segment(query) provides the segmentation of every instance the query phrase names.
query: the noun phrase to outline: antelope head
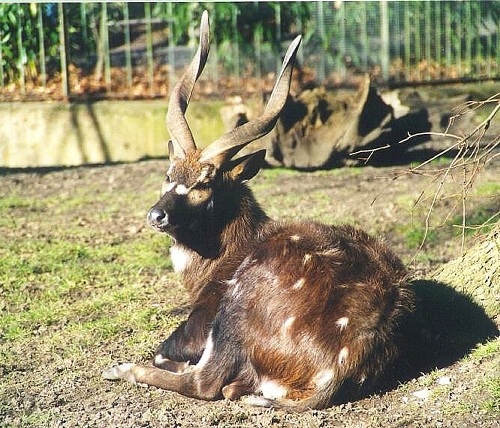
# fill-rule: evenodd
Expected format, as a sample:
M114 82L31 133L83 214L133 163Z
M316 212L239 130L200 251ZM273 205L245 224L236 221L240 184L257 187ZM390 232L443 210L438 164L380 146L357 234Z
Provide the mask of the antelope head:
M263 165L265 149L248 155L237 157L241 149L251 142L267 134L274 127L288 95L294 59L301 41L300 36L293 41L286 54L282 67L267 105L262 115L228 132L201 151L197 148L192 133L186 120L185 115L194 86L204 67L209 53L209 27L208 14L205 10L201 20L199 45L195 56L182 77L173 90L170 98L166 120L168 130L170 134L169 149L170 165L163 184L161 198L148 212L148 222L154 229L167 233L177 240L207 228L202 225L219 221L213 214L217 204L225 204L231 196L231 189L254 177Z

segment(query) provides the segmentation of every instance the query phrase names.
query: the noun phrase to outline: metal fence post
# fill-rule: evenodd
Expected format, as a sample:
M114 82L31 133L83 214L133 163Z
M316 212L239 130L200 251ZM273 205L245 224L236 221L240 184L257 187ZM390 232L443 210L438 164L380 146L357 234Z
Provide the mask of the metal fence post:
M360 6L361 6L360 18L360 27L359 36L362 44L361 65L364 71L368 69L368 44L367 21L367 14L366 5L363 1Z
M415 55L415 68L417 79L421 80L422 75L420 66L422 58L421 41L421 36L420 31L414 31L415 37L414 49ZM416 2L413 4L414 8L414 12L415 16L414 23L414 28L418 28L421 24L420 4Z
M389 17L387 0L380 0L380 15L381 19L380 23L381 49L381 70L384 81L388 81L389 77Z
M295 6L295 16L297 29L297 33L302 34L303 32L303 25L302 20L301 7L300 3L296 3ZM297 57L300 65L302 68L304 65L304 47L300 48L302 49L299 49Z
M411 80L411 28L409 4L406 2L403 3L404 11L404 58L403 65L404 63L404 70L405 80L407 81Z
M472 60L472 39L473 37L471 25L472 25L472 14L470 2L465 3L465 21L467 25L465 29L465 67L469 70L469 74L472 70L474 68ZM479 69L480 65L478 62L475 66Z
M168 19L167 24L168 32L167 53L168 69L169 93L175 85L175 57L174 46L173 33L174 35L173 27L174 23L173 16L172 2L167 2L167 17Z
M276 64L275 68L277 73L279 72L281 65L281 58L279 54L281 51L282 34L281 33L281 4L277 3L274 8L275 15L276 33L275 35L276 39L276 43L278 47L278 53L276 56Z
M40 70L43 90L45 91L46 87L46 68L45 47L45 43L43 27L43 19L42 12L43 4L38 4L37 11L37 20L39 44L39 51L40 61L39 59L40 66Z
M446 2L444 11L445 19L444 17L445 27L445 52L446 58L445 62L446 66L446 74L448 78L448 73L451 67L452 59L451 53L452 49L451 38L451 30L452 32L451 24L452 26L451 17L451 13L450 6L449 2Z
M3 88L4 86L4 77L3 58L3 53L2 55L3 50L2 46L2 42L4 35L3 36L3 31L0 27L0 88Z
M325 80L326 72L326 67L325 56L327 48L326 42L324 23L323 0L316 1L316 10L318 22L318 27L319 35L321 43L321 46L325 52L321 55L320 55L318 67L318 79L321 83Z
M26 54L25 49L23 45L22 30L23 26L21 25L22 19L22 5L18 3L17 8L17 13L19 24L18 23L17 34L18 52L19 56L18 61L18 68L20 75L21 93L25 95L25 66Z
M124 39L126 47L125 53L126 69L126 79L128 88L131 88L132 84L132 67L131 52L130 41L131 43L130 34L130 26L129 13L128 2L123 3L124 29Z
M441 29L442 15L441 10L442 12L442 5L438 2L433 4L434 9L435 29L434 42L435 46L434 53L435 57L434 59L438 67L441 67L442 57L442 34ZM440 70L436 77L442 76Z
M103 3L101 11L101 33L102 45L104 60L104 70L105 84L107 89L109 90L111 83L111 67L110 60L109 41L108 18L107 7L107 3Z
M337 12L339 15L339 31L340 35L339 39L339 52L340 56L338 64L339 64L339 71L342 78L346 78L346 39L347 35L346 26L346 14L347 4L342 4L339 8ZM330 41L328 40L327 45Z
M255 49L255 70L256 76L260 83L261 83L261 79L262 74L261 69L261 48L263 28L262 23L259 22L254 30L253 34L254 38L253 41ZM254 7L258 10L258 2L254 2ZM262 84L261 84L259 89L262 89Z
M147 68L148 83L150 94L153 95L154 91L153 85L154 83L154 76L153 53L152 28L151 27L151 8L149 2L144 2L144 9L146 24L146 46Z
M424 55L426 62L425 80L430 80L431 76L430 74L431 70L431 5L429 0L425 1L424 20L424 25L425 29L424 40Z
M67 26L65 16L65 7L64 3L59 3L58 6L59 28L59 40L60 62L61 69L62 87L62 94L65 99L69 98L70 93L70 89L68 72L67 43Z
M237 81L239 84L240 76L240 54L239 50L238 29L238 14L239 12L236 6L233 3L232 8L232 23L234 39L233 41L234 47L234 54L235 72Z

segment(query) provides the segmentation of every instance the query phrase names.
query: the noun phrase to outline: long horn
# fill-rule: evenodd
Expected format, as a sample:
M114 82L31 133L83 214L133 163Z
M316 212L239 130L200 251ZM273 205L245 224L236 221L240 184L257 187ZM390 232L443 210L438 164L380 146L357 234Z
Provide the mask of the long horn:
M174 87L170 97L166 118L167 128L174 143L174 150L185 152L196 149L196 145L190 129L185 117L186 110L193 91L194 86L206 63L209 51L209 27L208 12L205 10L202 15L200 27L200 39L198 49L192 61L179 81Z
M270 132L276 124L279 115L286 101L288 95L292 73L294 60L301 41L301 36L297 36L290 45L285 56L280 74L274 87L270 98L262 116L244 124L232 130L225 134L203 150L201 156L201 161L209 161L218 168L238 153L246 145Z

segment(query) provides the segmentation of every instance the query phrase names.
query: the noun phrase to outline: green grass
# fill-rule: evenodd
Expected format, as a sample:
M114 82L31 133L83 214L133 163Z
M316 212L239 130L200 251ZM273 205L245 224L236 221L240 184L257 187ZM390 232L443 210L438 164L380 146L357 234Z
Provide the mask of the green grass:
M496 377L498 378L485 380L482 385L488 392L490 397L484 402L482 406L483 410L489 412L493 412L500 413L500 377Z
M496 365L490 373L475 386L475 388L478 392L482 392L487 398L482 402L481 407L483 411L496 413L500 414L500 369ZM500 339L497 338L480 345L470 353L467 359L471 361L479 361L487 359L493 359L500 354Z
M478 360L500 354L500 340L493 340L484 344L480 344L476 349L472 351L469 357L472 360Z
M404 230L405 242L408 247L413 249L418 248L424 241L427 245L432 244L437 241L438 235L436 231L432 230L428 230L426 231L424 226L420 226L414 225Z
M340 218L332 214L332 207L335 203L331 198L325 188L320 185L315 184L315 178L332 178L328 186L337 186L336 177L347 178L356 176L362 173L363 169L353 167L311 172L299 171L283 168L266 169L260 173L256 180L252 181L250 185L256 196L259 203L263 206L270 217L275 219L292 220L302 220L311 219L315 221L331 224L346 223L355 223L355 219L344 215ZM296 189L296 183L302 179L306 181L311 190Z
M0 263L0 281L4 284L3 291L8 311L0 314L0 331L4 340L11 340L28 337L41 327L64 323L69 319L87 317L91 314L96 323L101 323L103 333L108 327L102 323L101 317L106 317L111 325L114 318L109 316L109 307L114 307L117 302L129 302L142 298L144 292L141 274L148 272L154 275L170 268L170 262L166 250L166 238L160 235L152 235L147 241L141 240L124 242L119 245L111 243L103 243L96 246L91 242L56 240L33 240L23 243L11 243L4 253Z
M499 197L500 195L500 183L496 182L489 182L478 185L474 193L478 196L495 197Z
M124 206L130 207L137 196L125 192L111 199L109 192L98 193L93 188L80 188L69 193L61 192L38 199L29 196L13 195L0 197L0 233L4 238L0 247L0 342L5 360L15 361L19 349L44 335L43 347L62 347L69 354L77 348L108 339L125 331L152 331L162 323L174 325L176 321L168 321L165 311L170 308L151 303L151 284L163 275L171 275L171 265L168 253L169 239L165 236L148 230L132 233L114 232L117 215L122 212ZM139 217L132 220L140 225L145 220ZM122 226L127 231L129 217Z
M411 195L398 196L395 203L404 210L408 212L408 216L415 220L409 223L397 225L397 230L405 239L405 244L409 248L418 248L423 242L428 247L439 245L448 239L459 239L463 232L467 238L479 234L485 234L489 232L500 218L497 214L500 210L500 184L496 182L485 182L474 188L469 197L466 214L466 227L462 228L462 214L456 212L461 209L457 205L452 213L451 208L439 218L436 214L432 214L430 219L433 226L426 231L424 220L427 214L427 206L415 204L415 198Z
M178 414L181 401L176 395L150 389L145 392L125 383L106 383L101 378L102 370L119 362L148 360L155 348L184 319L188 296L172 270L168 250L170 242L166 236L150 230L145 224L145 211L156 199L161 178L161 170L157 175L144 177L146 191L139 190L145 185L126 187L119 184L108 187L105 181L58 187L37 178L41 187L48 185L50 189L39 196L35 187L0 193L0 374L0 421L6 415L12 419L5 426L54 426L64 417L82 402L87 412L101 411L97 401L104 400L103 410L114 408L123 399L137 400L157 415L166 412L158 420L165 421L169 413ZM329 223L356 222L357 212L342 200L342 208L325 189L349 182L349 177L362 173L362 168L306 173L282 169L265 170L251 183L258 199L272 217L289 219L308 218ZM252 426L254 413L242 411L237 403L219 404L198 411L205 422L227 426L231 424ZM452 415L482 406L485 412L498 412L498 380L488 374L479 386L485 398L469 408L465 399L449 409ZM424 230L408 217L408 223L396 231L399 238L418 246ZM436 387L436 379L442 372L436 371L417 381L436 392L431 398L437 402L447 399L448 389ZM475 349L470 358L490 361L499 353L498 342L490 342ZM301 416L310 420L294 426L321 426L329 424L329 412L318 412ZM488 198L499 189L492 183L477 189L478 196ZM432 230L430 238L435 246L442 244L446 236L439 228ZM402 197L395 202L405 212L412 213L412 200ZM287 421L288 416L268 413L273 426ZM410 395L418 386L411 382L404 386ZM377 229L378 224L367 221L359 226ZM194 403L184 417L191 418L198 404ZM110 171L116 177L126 179L126 173ZM65 175L64 171L50 177L56 180ZM33 402L27 408L19 406L19 402ZM431 257L430 253L422 252L420 256ZM334 407L330 412L341 412Z

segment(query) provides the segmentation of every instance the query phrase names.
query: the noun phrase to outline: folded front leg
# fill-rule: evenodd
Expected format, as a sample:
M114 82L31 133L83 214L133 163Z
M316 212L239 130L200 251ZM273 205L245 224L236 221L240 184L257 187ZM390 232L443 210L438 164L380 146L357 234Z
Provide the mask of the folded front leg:
M194 366L190 366L193 370L188 370L183 373L174 373L155 367L148 367L130 363L124 363L106 370L102 374L105 379L110 380L117 380L122 379L141 386L154 386L163 389L179 393L189 397L206 400L215 400L222 397L221 391L222 387L219 382L208 382L204 376L200 376L200 370Z

